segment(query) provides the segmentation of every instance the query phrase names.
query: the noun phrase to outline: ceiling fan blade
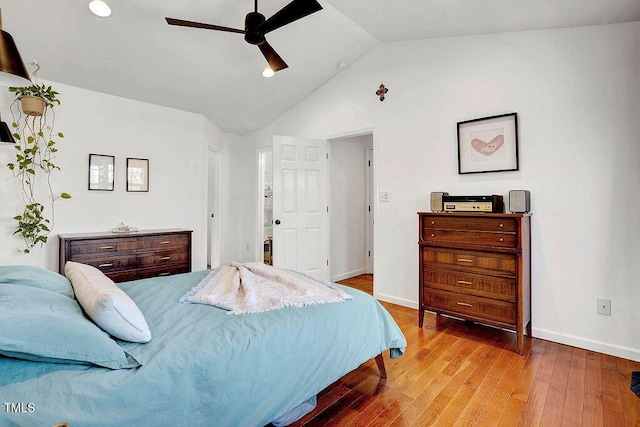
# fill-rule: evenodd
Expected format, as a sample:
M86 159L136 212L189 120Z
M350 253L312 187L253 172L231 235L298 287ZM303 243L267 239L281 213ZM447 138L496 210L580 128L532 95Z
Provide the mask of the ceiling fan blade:
M283 26L293 22L306 16L323 9L321 5L315 0L293 0L259 26L258 31L263 35Z
M260 50L266 59L271 69L275 72L279 71L283 69L288 68L288 66L282 59L275 51L267 41L259 45Z
M167 17L166 20L169 25L173 25L186 27L206 29L238 33L244 34L246 32L243 30L210 24L208 24L195 22L178 19L170 18Z

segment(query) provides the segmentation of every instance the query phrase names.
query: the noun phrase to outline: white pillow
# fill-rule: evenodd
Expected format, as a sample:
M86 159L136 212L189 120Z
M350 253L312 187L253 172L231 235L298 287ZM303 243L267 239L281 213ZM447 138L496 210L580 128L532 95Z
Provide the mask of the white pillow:
M142 313L133 300L98 269L89 265L68 261L65 266L65 274L72 284L77 300L90 318L101 328L112 336L127 341L145 343L151 341L151 332Z

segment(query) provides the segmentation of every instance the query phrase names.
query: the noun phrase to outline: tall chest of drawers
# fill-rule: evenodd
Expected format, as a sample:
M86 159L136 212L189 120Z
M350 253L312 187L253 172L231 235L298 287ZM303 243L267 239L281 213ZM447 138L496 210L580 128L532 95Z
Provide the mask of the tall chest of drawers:
M530 214L457 213L449 212L443 213L419 212L419 326L422 328L425 310L515 331L517 335L517 352L523 354L524 330L531 336L530 243Z
M192 231L179 229L163 229L142 231L131 233L83 233L59 234L59 272L64 275L64 266L67 261L73 261L94 266L115 282L119 282L173 274L191 272L191 244Z

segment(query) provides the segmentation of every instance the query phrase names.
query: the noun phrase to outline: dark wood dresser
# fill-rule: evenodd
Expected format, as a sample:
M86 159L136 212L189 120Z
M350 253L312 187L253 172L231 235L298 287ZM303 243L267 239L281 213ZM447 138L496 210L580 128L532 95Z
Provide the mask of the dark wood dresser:
M192 231L179 229L166 229L162 230L151 230L127 233L118 233L108 232L59 234L59 272L64 275L64 266L67 261L73 261L94 266L115 282L119 282L187 272L191 272L191 261Z
M518 353L522 355L524 329L531 337L530 243L530 214L460 213L448 212L444 213L419 212L419 327L423 326L424 310L516 331Z

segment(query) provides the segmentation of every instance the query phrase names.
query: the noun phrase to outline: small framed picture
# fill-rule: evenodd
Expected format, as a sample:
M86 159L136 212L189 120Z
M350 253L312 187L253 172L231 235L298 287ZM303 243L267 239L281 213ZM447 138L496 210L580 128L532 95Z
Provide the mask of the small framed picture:
M517 112L501 115L465 121L457 123L458 143L458 174L506 171L515 171L519 169L518 160Z
M149 159L131 158L127 158L127 192L149 192Z
M114 190L115 157L110 155L93 154L89 154L88 188L89 190L110 191Z

